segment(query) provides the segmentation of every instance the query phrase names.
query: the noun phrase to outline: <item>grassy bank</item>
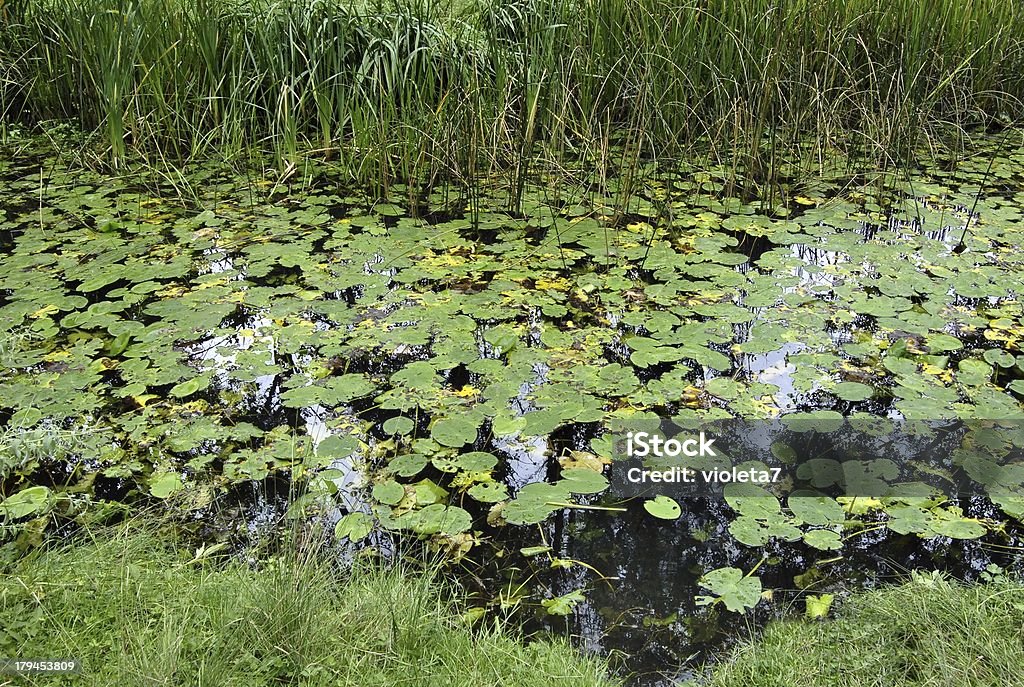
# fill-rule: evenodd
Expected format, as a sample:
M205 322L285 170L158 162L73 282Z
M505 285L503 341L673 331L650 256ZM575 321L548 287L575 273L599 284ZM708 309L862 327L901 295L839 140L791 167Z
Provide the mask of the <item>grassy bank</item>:
M313 559L270 562L256 569L238 565L216 566L186 554L153 537L121 533L106 534L93 543L56 549L22 561L0 579L0 655L27 657L77 657L85 663L84 676L65 678L67 685L193 685L257 687L261 685L446 686L517 685L527 687L592 687L610 685L597 661L583 658L562 643L525 643L508 631L491 628L472 633L440 596L436 580L394 572L355 572L345 578ZM61 678L42 676L25 684L64 684Z
M233 155L255 148L275 151L286 163L309 153L331 157L357 181L386 187L393 182L451 180L464 184L486 172L505 174L514 187L529 174L530 163L560 166L583 160L591 183L631 169L639 155L682 160L697 151L730 174L764 182L839 157L877 167L900 164L928 144L955 154L971 126L1019 117L1024 86L1024 11L1002 0L894 0L810 0L782 3L769 0L530 0L441 3L422 0L364 3L327 0L18 0L5 7L0 74L0 111L6 121L74 120L86 130L98 132L112 161L139 152L154 160Z
M1024 589L1019 582L1003 581L983 585L963 586L933 576L922 576L907 584L855 595L844 604L837 619L820 622L788 621L770 624L761 638L739 649L731 660L723 664L709 682L712 687L789 687L796 684L808 687L865 687L878 684L893 687L974 687L1022 684L1021 659L1024 654Z

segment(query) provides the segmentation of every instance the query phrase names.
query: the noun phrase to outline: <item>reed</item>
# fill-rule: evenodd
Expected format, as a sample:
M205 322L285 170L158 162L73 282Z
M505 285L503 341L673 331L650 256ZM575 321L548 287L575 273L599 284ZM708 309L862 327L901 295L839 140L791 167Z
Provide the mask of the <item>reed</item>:
M609 161L616 143L628 142L637 156L670 161L699 153L730 168L736 181L755 194L772 189L783 164L810 171L835 158L888 169L932 147L956 148L974 127L1016 122L1024 93L1024 10L1001 0L796 0L475 0L377 0L364 4L337 0L20 0L5 10L0 72L0 114L4 122L73 119L85 130L102 132L106 157L115 165L132 156L180 160L259 149L290 165L309 155L331 157L354 181L386 190L394 183L466 182L482 172L505 175L514 206L537 160ZM636 163L619 154L620 166Z

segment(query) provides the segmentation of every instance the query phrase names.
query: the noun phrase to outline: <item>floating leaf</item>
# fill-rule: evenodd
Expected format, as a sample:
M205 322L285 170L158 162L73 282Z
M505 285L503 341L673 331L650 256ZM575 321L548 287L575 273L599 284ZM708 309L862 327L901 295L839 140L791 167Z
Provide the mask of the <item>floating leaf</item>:
M418 514L411 529L420 534L437 534L454 535L468 530L472 524L472 519L468 512L461 508L453 506L447 506L437 503L423 508Z
M388 466L390 470L403 477L410 477L415 475L421 471L426 465L428 461L426 457L421 454L405 454L397 456L390 461Z
M11 426L21 428L27 428L33 426L42 419L43 415L39 409L32 407L26 407L20 409L13 414L10 421Z
M486 483L476 484L467 491L470 497L482 503L493 503L502 501L508 498L509 494L505 485L495 482L484 482Z
M728 610L735 612L742 612L756 605L761 599L762 586L759 578L753 576L745 577L740 569L732 567L715 569L699 579L699 584L713 593L717 597L699 596L696 600L697 605L707 605L722 601Z
M161 472L150 477L149 482L149 489L151 494L156 498L165 499L184 488L179 474L172 472Z
M736 540L743 544L753 547L757 547L764 546L770 540L770 536L768 528L762 521L750 516L742 515L729 523L729 531Z
M928 522L928 531L936 535L944 536L954 539L961 539L966 540L979 538L987 532L984 525L976 519L964 517L959 513L959 509L943 509L935 512L935 517Z
M581 590L575 590L564 595L549 599L545 599L540 602L542 606L549 615L568 616L578 604L583 602L587 599Z
M389 480L373 486L372 492L373 498L379 502L391 505L396 505L401 502L405 495L404 487L393 480Z
M842 541L838 534L830 530L812 530L803 534L803 539L808 545L821 550L838 550L842 548Z
M383 423L382 428L385 434L390 435L407 435L413 431L415 424L412 419L402 416L398 416L388 419Z
M169 394L176 398L185 398L205 388L209 385L209 379L202 377L196 377L180 383L171 388Z
M44 486L33 486L14 493L0 502L0 512L7 520L13 520L42 512L48 508L51 501L51 492L49 488Z
M984 362L971 359L964 359L959 362L957 379L962 383L973 386L977 386L987 383L991 378L993 370L991 366Z
M470 452L457 457L454 462L458 469L473 472L486 472L491 470L496 467L498 463L498 459L490 453L482 452Z
M926 341L930 353L939 353L949 351L955 351L963 348L963 343L955 337L942 333L937 333L928 337Z
M826 618L834 600L834 594L822 594L820 595L807 595L805 598L805 616L810 619Z
M655 517L668 520L674 520L681 516L681 508L675 500L663 495L659 495L652 499L645 501L643 505L645 510L650 514Z
M441 503L448 497L448 491L430 479L424 479L413 485L417 504L422 505L429 505Z
M317 454L326 458L334 459L347 457L355 451L358 447L358 441L352 436L331 435L320 441L316 448Z
M861 383L855 382L841 382L832 389L833 393L841 399L846 401L855 402L859 402L869 399L874 393L871 387Z
M983 356L985 361L993 365L997 365L1004 368L1009 368L1014 366L1016 359L1011 353L1001 349L989 349L984 352Z
M340 539L348 538L351 541L357 541L363 539L371 532L373 525L373 521L370 516L365 513L359 512L354 512L346 515L339 520L335 527L335 536Z
M796 491L791 494L786 503L796 518L807 524L814 525L829 525L840 524L845 521L845 511L833 498L813 492L805 491Z
M461 416L439 419L431 426L431 435L440 445L452 447L461 447L467 444L475 442L477 438L477 424L468 418Z
M580 494L594 494L605 490L608 486L608 481L601 473L585 468L570 468L562 471L562 479L559 484L567 488L570 492Z

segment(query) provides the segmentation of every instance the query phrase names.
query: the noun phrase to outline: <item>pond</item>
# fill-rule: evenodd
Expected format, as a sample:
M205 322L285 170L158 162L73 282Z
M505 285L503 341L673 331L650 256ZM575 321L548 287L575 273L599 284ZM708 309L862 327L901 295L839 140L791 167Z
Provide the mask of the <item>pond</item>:
M119 505L161 503L210 537L258 529L281 513L330 526L340 541L393 553L414 540L446 554L478 603L470 615L512 614L533 626L572 631L588 648L616 655L637 685L672 684L757 623L840 593L918 568L946 570L968 580L1017 565L1024 499L987 494L854 501L822 496L831 516L818 522L771 495L771 514L722 499L684 499L677 509L614 493L614 423L675 418L700 421L799 418L905 421L1020 420L1024 390L1023 222L1024 150L1011 138L981 138L971 158L886 177L820 176L785 189L771 206L731 195L725 170L647 167L629 194L613 178L601 183L541 176L521 193L494 177L471 187L393 188L390 199L352 193L328 162L311 165L291 179L230 173L215 165L197 165L178 176L149 169L116 175L85 171L34 142L8 146L0 160L0 419L5 549L25 550L55 527L107 518Z

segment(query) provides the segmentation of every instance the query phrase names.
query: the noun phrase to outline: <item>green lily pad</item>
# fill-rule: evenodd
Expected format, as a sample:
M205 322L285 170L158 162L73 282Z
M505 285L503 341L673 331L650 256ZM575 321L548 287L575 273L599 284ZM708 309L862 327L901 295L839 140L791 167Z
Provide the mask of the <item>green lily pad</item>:
M837 533L830 530L822 530L818 529L807 532L803 535L803 539L808 545L821 550L838 550L842 548L842 541L840 537Z
M379 502L390 505L396 505L401 502L405 495L405 491L404 487L393 480L389 480L373 486L372 492L373 498Z
M347 538L351 541L357 541L363 539L372 531L373 525L373 521L371 517L365 513L359 512L354 512L346 515L339 520L335 527L335 536L339 539Z
M645 510L653 516L661 519L674 520L681 516L681 508L677 502L671 498L663 495L659 495L652 499L645 501L643 505Z
M427 506L420 511L414 521L412 529L419 534L430 535L434 534L455 535L469 530L472 525L472 519L469 513L463 509L455 506L446 506L438 503Z
M467 492L469 496L477 501L484 503L494 503L502 501L508 498L509 494L506 485L495 482L484 482L473 486Z
M608 480L599 472L586 468L570 468L562 471L562 478L559 483L573 493L580 494L594 494L605 490L608 486Z
M172 397L179 398L185 398L208 387L209 383L209 379L204 377L196 377L180 383L171 388L169 393Z
M958 350L963 347L963 343L955 337L942 333L937 333L930 336L926 339L926 344L930 353L939 353Z
M397 456L390 461L388 465L389 469L400 476L405 477L412 477L421 471L426 465L428 461L427 457L420 454L412 453L414 454L405 454Z
M412 419L402 416L398 416L389 419L384 422L382 426L383 431L388 435L408 435L414 429L415 425Z
M989 349L984 352L983 357L985 361L993 365L997 365L1003 368L1009 368L1013 367L1016 361L1015 357L1010 353L1001 349Z
M321 456L331 459L343 458L347 457L357 450L358 446L358 441L355 437L347 435L332 435L323 439L316 447L316 453Z
M805 598L805 616L809 619L813 619L826 618L834 600L834 594L822 594L820 595L807 595Z
M873 395L874 391L870 386L856 382L841 382L835 386L832 390L834 394L844 401L857 402L863 401L869 399Z
M486 472L495 468L498 464L498 460L494 455L484 452L470 452L459 456L455 459L454 463L457 469L473 472Z
M823 526L827 525L842 524L845 520L845 511L833 498L810 491L796 491L788 497L787 504L795 517L806 524Z
M422 505L430 505L444 502L447 499L448 491L430 479L423 479L413 485L417 504Z
M756 547L764 546L770 540L770 535L768 527L761 521L751 516L741 515L730 522L728 528L731 535L739 542L747 546Z
M171 472L163 472L152 475L149 480L149 489L151 494L156 498L165 499L183 489L183 485L179 474Z
M437 419L431 427L431 435L440 445L458 448L476 441L478 434L478 424L464 416Z
M45 511L52 501L50 488L44 486L33 486L16 492L0 502L0 514L10 521Z
M723 603L729 611L742 612L756 605L761 599L762 586L759 577L745 577L740 569L732 567L715 569L706 574L699 580L699 584L716 596L699 596L696 600L697 605L707 605L719 602Z
M542 599L541 605L549 615L565 616L569 615L578 604L583 602L587 599L581 590L575 590L567 594L549 599Z

